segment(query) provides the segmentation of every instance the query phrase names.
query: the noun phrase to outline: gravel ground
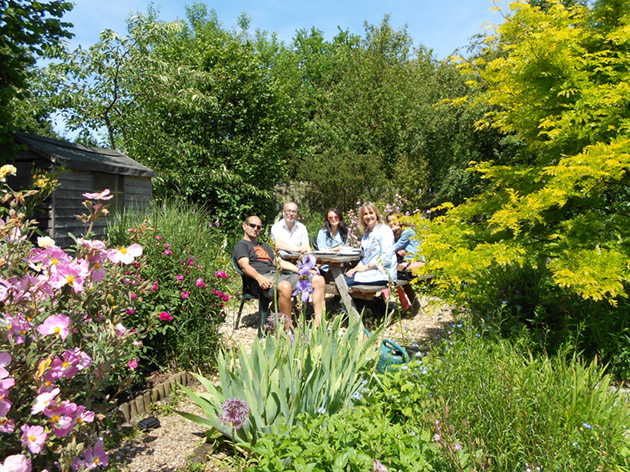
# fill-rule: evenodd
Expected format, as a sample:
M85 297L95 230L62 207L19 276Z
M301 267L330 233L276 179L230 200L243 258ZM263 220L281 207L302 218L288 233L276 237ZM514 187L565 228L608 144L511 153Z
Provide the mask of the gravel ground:
M173 472L190 470L187 465L193 456L202 452L198 449L202 446L207 428L187 420L174 413L169 413L167 408L163 408L161 414L155 413L162 426L148 432L139 431L123 441L119 446L109 452L111 462L110 467L122 472ZM438 340L444 329L445 324L453 320L450 308L436 299L425 297L421 298L422 312L412 317L405 317L386 328L385 336L407 346L417 344L424 350ZM238 331L233 329L237 309L229 309L226 321L220 329L227 347L233 347L242 342L248 350L257 334L256 317L257 302L250 301L245 306ZM213 453L211 462L206 465L205 471L226 471L231 469L221 465L222 453ZM177 403L176 409L200 415L200 410L191 402L184 398ZM330 296L327 300L328 311L333 312L338 307Z

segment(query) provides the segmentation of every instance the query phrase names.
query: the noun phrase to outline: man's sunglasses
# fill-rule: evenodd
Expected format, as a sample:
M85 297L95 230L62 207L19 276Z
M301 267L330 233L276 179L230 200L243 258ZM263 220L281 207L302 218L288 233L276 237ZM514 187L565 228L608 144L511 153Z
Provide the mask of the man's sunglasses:
M252 223L248 223L248 225L252 228L256 230L257 229L259 230L263 228L261 227L263 226Z

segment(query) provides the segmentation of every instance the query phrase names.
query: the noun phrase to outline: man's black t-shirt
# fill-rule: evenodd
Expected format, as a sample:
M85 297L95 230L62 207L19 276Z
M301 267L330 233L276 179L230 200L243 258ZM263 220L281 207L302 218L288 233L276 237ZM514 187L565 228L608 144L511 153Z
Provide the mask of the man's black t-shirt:
M261 274L264 274L275 271L274 256L273 249L268 244L264 243L254 242L243 239L244 240L239 241L234 248L233 255L236 260L246 257L249 261L250 265Z

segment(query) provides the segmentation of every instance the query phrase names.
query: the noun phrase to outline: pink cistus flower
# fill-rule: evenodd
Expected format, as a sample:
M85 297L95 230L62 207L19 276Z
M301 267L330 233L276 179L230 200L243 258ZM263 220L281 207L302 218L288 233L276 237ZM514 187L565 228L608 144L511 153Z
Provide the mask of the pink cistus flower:
M28 447L29 451L34 454L39 454L44 444L47 437L47 434L42 426L37 426L24 425L20 428L23 434L22 437L22 444Z
M46 335L50 335L54 334L60 336L62 340L65 340L69 333L69 327L71 323L71 319L64 315L51 315L40 325L38 326L37 331L41 334Z
M112 195L109 189L105 189L101 192L93 193L86 193L82 194L84 198L95 200L109 200L115 197Z
M169 321L173 320L173 317L167 312L161 312L159 315L160 320L163 321Z
M31 460L21 453L17 455L8 456L0 466L0 471L5 472L31 472Z
M142 248L139 244L135 243L128 247L121 247L118 249L113 249L108 251L107 256L109 260L113 263L117 264L118 263L129 264L133 262L135 258L141 256L143 252Z
M249 407L245 401L237 398L230 398L224 402L221 406L222 413L219 416L219 420L226 425L231 427L236 430L241 429L249 417Z
M135 370L138 366L138 360L139 359L135 358L127 362L127 364L129 369L131 370Z
M226 273L222 271L218 270L214 273L215 277L226 279L228 277Z

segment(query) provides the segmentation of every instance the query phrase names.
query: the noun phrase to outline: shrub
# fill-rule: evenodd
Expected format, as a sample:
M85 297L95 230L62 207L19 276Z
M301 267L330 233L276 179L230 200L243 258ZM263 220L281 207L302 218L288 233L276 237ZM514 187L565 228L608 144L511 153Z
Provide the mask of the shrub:
M6 220L0 222L0 387L0 451L6 470L41 470L54 467L60 470L85 470L107 465L107 458L101 440L96 436L97 424L106 420L112 406L108 393L122 390L129 384L137 350L137 336L122 324L129 290L120 281L123 277L121 265L129 262L120 260L121 250L108 251L101 241L78 239L74 257L56 246L51 238L40 237L36 249L28 239L34 231L21 208L29 196L37 196L37 191L17 192L3 190L3 202L9 205ZM94 203L88 200L84 203L90 212L85 221L94 222L105 209L101 201ZM105 201L108 196L105 190L100 194L83 194L88 198ZM129 257L143 250L138 246L129 247Z
M141 327L146 333L142 358L147 364L146 368L195 368L210 369L213 365L220 336L218 329L225 317L224 307L229 297L225 294L226 270L230 256L223 253L226 242L215 223L202 208L180 201L167 201L162 206L154 207L148 215L121 215L115 221L109 230L110 244L115 245L137 242L145 248L146 264L140 264L128 273L126 283L139 288L134 294L134 306L129 315L135 326Z
M264 434L269 433L280 424L294 425L300 413L314 414L318 412L334 413L350 405L353 397L361 396L359 391L368 375L364 369L373 365L376 354L376 340L380 331L374 333L366 340L360 323L352 323L344 333L340 333L344 317L338 316L328 325L323 324L311 330L303 320L298 325L302 327L296 333L282 331L261 341L255 340L250 356L242 345L236 354L226 353L217 357L221 384L220 388L201 376L196 376L206 389L208 393L196 394L189 390L183 389L202 410L205 417L183 413L179 413L187 418L215 429L237 442L244 442L253 445ZM240 429L234 432L220 418L222 404L231 397L245 401L250 411L249 421Z
M381 408L373 409L362 404L352 408L347 408L334 415L319 414L315 416L301 415L294 427L280 426L277 432L264 436L253 449L258 464L247 470L260 471L307 470L329 471L338 470L362 472L372 470L402 471L419 470L426 471L447 470L438 450L432 442L431 435L427 429L423 430L390 423L382 413ZM385 468L378 468L381 463Z

